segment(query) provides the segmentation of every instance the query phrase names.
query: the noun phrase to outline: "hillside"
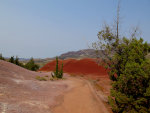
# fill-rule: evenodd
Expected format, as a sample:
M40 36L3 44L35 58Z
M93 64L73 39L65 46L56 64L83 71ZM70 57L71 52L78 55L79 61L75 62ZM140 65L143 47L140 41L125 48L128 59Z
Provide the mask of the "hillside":
M49 62L53 60L53 58L47 58L43 59L39 58L35 58L34 60L35 64L39 65L41 69L41 67L42 67ZM19 58L20 62L22 62L24 64L25 64L31 59L23 59L22 57L21 61Z
M107 72L104 67L101 66L97 64L95 59L85 58L84 59L76 60L78 59L73 59L59 60L59 66L63 61L64 67L64 72L72 74L83 75L90 75L95 76L93 75L100 76L107 76ZM57 60L54 60L50 62L41 68L39 71L53 71L55 69L56 61Z
M94 91L96 91L93 87L91 83L86 80L69 76L68 74L64 74L65 80L51 81L48 78L47 81L40 81L34 78L37 76L41 76L45 77L46 76L50 77L51 73L42 73L30 71L8 62L0 60L0 113L94 113L109 113L109 108L103 103L107 103L105 101L109 86L109 80L105 79L101 80L102 84L102 88L104 85L106 90L104 93L100 93L99 97L96 97L99 95Z
M60 55L59 58L62 59L73 58L77 59L86 58L96 58L96 54L94 49L82 49L84 50L75 51L71 51Z
M10 79L12 78L15 79L30 79L36 76L37 74L37 72L30 71L26 69L11 63L6 61L0 60L0 77L1 79L0 80L5 79L11 78Z
M90 58L96 58L96 53L94 49L84 49L82 50L76 51L72 51L65 53L61 54L59 57L58 55L59 59L65 60L64 59L72 58L75 59ZM39 65L41 69L41 67L42 67L49 62L55 59L55 57L51 58L43 58L45 59L36 58L34 59L35 63ZM22 58L19 60L23 63L27 63L30 59L26 59Z
M54 101L56 97L56 95L59 95L63 93L68 85L65 83L59 82L61 83L51 82L47 81L47 82L35 80L36 76L44 76L49 74L44 73L40 73L27 70L16 65L5 61L0 60L0 113L50 113L51 111L50 106L52 106L58 103L59 102ZM55 88L52 87L55 86ZM57 90L58 88L59 90L59 91Z

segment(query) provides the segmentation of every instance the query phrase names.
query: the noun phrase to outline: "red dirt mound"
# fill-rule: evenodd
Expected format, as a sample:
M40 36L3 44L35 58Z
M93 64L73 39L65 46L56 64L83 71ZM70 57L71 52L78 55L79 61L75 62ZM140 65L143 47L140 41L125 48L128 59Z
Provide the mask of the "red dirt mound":
M63 61L64 67L64 72L72 74L87 75L91 75L106 76L107 74L107 72L105 68L101 66L100 66L97 64L95 59L91 59L88 58L79 60L73 59L59 60L59 68L61 64ZM55 59L54 61L52 61L47 64L38 71L53 71L55 69L56 61Z

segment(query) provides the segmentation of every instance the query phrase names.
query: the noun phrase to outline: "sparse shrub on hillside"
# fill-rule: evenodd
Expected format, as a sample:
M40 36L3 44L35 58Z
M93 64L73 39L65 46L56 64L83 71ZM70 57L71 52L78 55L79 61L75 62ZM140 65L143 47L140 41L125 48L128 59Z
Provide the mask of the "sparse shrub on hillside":
M0 55L0 60L5 60L5 59L2 55L1 53Z
M53 78L63 78L63 62L61 68L59 71L58 62L58 57L56 57L56 66L55 71L51 74Z
M48 80L44 77L36 76L36 79L40 81L46 81Z
M20 65L20 64L18 56L17 55L14 61L14 62L16 65Z
M17 55L14 61L14 65L15 64L19 66L24 67L24 66L19 60L18 56Z
M50 76L46 75L44 76L47 78Z
M27 69L34 71L38 70L39 68L40 67L36 64L35 63L33 58L31 58L28 63L26 63L24 67Z
M30 70L35 71L39 69L39 66L36 64L35 63L33 58L30 59L29 62L28 62L24 65L23 63L19 62L19 57L18 59L17 55L15 59L13 55L9 60L9 62L10 62L17 65L27 69Z
M14 56L11 56L9 60L10 63L15 63L15 61Z
M24 66L20 61L19 63L19 59L17 55L15 59L14 56L10 56L12 57L9 59L9 62L15 64L19 66L24 67Z

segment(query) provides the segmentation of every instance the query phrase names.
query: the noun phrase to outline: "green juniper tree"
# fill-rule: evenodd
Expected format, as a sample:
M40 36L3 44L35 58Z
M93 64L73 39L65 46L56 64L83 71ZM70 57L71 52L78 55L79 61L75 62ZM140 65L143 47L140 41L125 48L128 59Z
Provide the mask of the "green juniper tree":
M119 34L119 16L120 6L118 5L116 24L117 28L116 26L115 33L114 31L109 25L105 25L103 29L98 33L98 41L92 44L93 48L96 49L96 52L98 56L98 60L102 62L100 63L105 66L108 71L109 76L112 81L112 86L109 98L109 104L111 105L113 113L150 113L150 64L150 60L146 58L146 56L150 50L150 46L145 42L144 42L142 38L138 39L136 39L137 29L138 28L134 29L130 39L124 37L122 38ZM100 51L101 53L98 52Z
M111 71L109 72L110 78L114 81L112 85L111 94L110 98L109 96L109 101L113 111L118 113L119 112L131 112L136 113L141 112L146 113L150 112L150 96L148 93L148 91L150 87L150 69L147 68L150 66L150 61L145 58L148 52L148 47L147 43L143 43L143 39L138 40L135 38L134 38L130 40L127 39L123 39L123 43L118 46L119 50L119 51L114 54L111 66L110 67Z
M9 62L14 63L15 63L14 56L11 56L10 60L9 58Z
M105 57L101 57L102 64L108 69L110 79L113 81L112 84L111 94L109 98L109 102L112 107L112 111L116 113L128 113L126 112L133 113L149 113L150 111L150 60L146 58L146 54L147 55L150 49L150 48L146 42L145 43L141 37L139 40L134 37L130 38L132 39L122 38L117 38L116 36L111 30L109 26L107 26L102 30L98 33L98 37L99 41L95 43L93 43L93 47L97 50L99 49L103 51Z
M17 55L14 61L15 64L19 66L20 66L20 64L18 56Z
M39 68L40 67L36 64L35 63L33 58L32 57L29 61L29 62L26 63L24 67L27 69L34 71L38 70Z
M24 67L23 63L20 62L18 57L17 55L15 59L13 55L9 60L9 62L10 62L19 66Z
M0 55L0 60L5 60L5 59L2 55L1 53Z

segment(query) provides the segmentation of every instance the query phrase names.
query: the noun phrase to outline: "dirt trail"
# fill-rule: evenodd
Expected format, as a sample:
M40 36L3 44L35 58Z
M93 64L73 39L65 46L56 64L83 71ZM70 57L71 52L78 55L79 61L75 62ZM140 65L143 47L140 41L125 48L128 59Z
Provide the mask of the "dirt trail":
M69 91L69 92L64 95L63 102L57 106L51 111L54 113L109 113L107 109L102 101L102 100L97 99L96 95L94 91L88 82L88 81L76 78L71 78L70 80L72 81L73 89Z

